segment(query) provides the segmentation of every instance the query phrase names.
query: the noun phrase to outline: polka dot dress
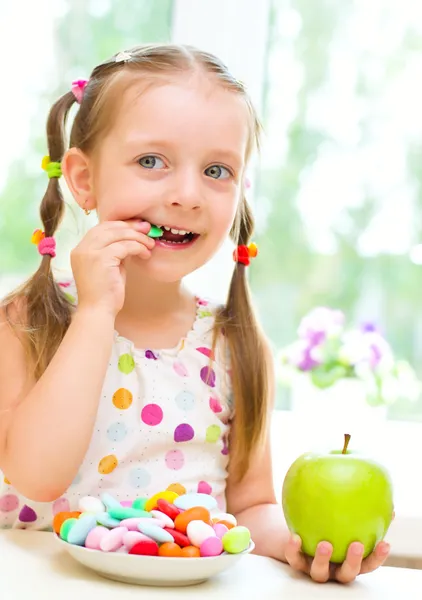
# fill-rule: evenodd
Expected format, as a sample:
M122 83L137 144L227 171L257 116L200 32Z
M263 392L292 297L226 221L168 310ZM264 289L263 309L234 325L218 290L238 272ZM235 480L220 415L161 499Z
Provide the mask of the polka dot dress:
M227 358L220 341L214 356L211 347L216 306L198 298L196 319L192 328L176 348L163 350L135 348L132 342L116 332L93 433L86 456L72 484L63 496L50 503L33 502L20 495L5 474L0 473L0 528L50 529L54 515L64 510L77 510L79 498L88 495L99 496L104 492L109 492L122 502L145 496L150 496L174 483L180 483L189 491L211 494L216 498L221 509L225 511L225 492L228 458L228 437L232 415L230 375ZM60 284L72 302L77 303L75 283L71 281Z

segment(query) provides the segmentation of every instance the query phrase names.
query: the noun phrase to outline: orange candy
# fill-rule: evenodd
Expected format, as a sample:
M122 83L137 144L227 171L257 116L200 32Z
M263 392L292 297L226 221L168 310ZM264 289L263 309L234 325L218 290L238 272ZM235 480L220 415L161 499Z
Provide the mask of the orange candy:
M82 513L78 511L74 511L72 512L60 512L55 515L53 521L53 529L57 535L60 535L60 530L62 525L67 519L74 518L78 519L81 514Z
M181 549L181 555L182 557L191 558L195 558L200 557L200 549L193 546L188 546Z
M165 542L167 543L164 543L159 547L158 554L161 557L181 557L182 555L182 549L177 544L169 542Z
M224 520L219 520L217 517L216 519L212 519L212 524L217 524L217 523L225 525L229 530L233 528L234 526L234 524L228 521Z
M180 484L176 483L174 483L169 486L168 485L167 491L171 491L179 495L179 496L184 495L187 493L186 488Z
M210 515L209 511L205 508L201 507L194 507L179 514L174 521L175 529L185 534L186 533L188 524L192 521L197 520L203 521L209 525L210 519Z

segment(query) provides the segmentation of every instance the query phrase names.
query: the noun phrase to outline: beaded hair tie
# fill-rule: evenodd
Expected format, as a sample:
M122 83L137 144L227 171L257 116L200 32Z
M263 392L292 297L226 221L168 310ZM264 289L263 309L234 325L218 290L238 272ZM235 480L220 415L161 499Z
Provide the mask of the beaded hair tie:
M233 254L233 258L235 262L240 263L246 266L250 266L250 261L258 255L258 246L254 243L252 243L247 246L245 245L240 245L234 250Z

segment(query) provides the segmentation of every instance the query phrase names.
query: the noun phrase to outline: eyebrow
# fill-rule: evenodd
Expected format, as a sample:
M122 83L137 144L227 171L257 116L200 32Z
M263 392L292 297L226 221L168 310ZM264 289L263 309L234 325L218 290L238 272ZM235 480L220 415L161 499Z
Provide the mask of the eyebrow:
M163 148L168 149L174 147L174 144L167 140L150 138L139 136L140 137L127 138L123 141L127 144L135 146L146 145L157 148ZM232 161L239 166L243 163L243 158L239 153L223 148L214 148L206 152L208 154L214 156L222 157L230 162Z

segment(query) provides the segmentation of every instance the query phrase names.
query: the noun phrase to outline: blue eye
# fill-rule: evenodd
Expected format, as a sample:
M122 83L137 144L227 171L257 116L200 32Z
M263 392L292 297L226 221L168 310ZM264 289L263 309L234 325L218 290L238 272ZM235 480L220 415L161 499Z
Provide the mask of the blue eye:
M221 165L213 165L205 170L205 174L210 177L216 179L227 179L231 177L232 175L230 171L226 168Z
M140 158L138 161L140 165L144 168L148 169L161 168L165 167L164 161L162 159L152 155L151 155Z

